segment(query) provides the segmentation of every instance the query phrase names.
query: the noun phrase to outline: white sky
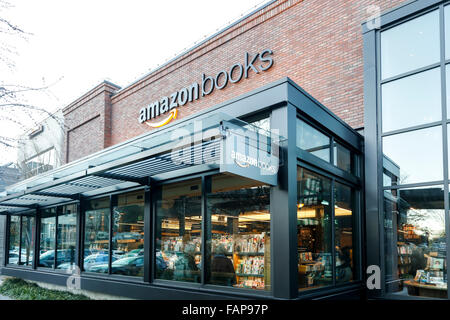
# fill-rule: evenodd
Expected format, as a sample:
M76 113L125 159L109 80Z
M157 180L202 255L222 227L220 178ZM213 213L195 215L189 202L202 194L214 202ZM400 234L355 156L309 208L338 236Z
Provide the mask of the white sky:
M38 93L27 96L28 103L53 111L67 105L105 79L123 87L147 73L152 69L170 59L179 53L223 27L269 0L191 0L153 1L131 0L81 0L75 1L63 0L9 0L14 7L0 12L0 15L30 34L26 41L19 39L13 43L18 54L12 57L15 63L15 68L11 70L0 68L0 83L6 82L34 87L52 84L49 94ZM0 119L0 136L17 136L22 130L11 123ZM16 159L15 153L0 146L0 165ZM14 116L25 125L33 125L18 111ZM0 40L11 42L11 38Z

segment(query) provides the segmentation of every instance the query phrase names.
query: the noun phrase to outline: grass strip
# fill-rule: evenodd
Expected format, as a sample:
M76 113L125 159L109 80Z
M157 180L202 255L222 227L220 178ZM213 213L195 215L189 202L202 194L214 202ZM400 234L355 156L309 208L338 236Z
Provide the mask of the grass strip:
M8 296L8 297L19 300L90 300L88 297L80 294L75 294L68 292L47 289L39 287L37 284L28 282L22 279L16 278L6 278L0 286L0 295Z

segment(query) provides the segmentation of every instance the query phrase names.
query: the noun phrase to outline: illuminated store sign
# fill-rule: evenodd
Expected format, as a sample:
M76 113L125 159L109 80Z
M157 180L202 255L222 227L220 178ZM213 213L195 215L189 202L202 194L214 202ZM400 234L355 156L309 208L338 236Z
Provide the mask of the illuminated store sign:
M177 116L177 108L185 105L188 103L210 94L216 89L221 90L225 88L230 83L238 83L243 77L248 78L250 71L258 74L267 70L273 66L272 50L267 49L253 56L245 52L245 60L244 64L238 63L234 64L227 70L223 70L217 73L215 77L209 76L202 74L201 84L196 82L173 93L151 103L147 106L140 109L139 118L139 123L145 123L151 127L161 127L168 123ZM164 119L156 123L152 123L146 122L163 115L167 115Z

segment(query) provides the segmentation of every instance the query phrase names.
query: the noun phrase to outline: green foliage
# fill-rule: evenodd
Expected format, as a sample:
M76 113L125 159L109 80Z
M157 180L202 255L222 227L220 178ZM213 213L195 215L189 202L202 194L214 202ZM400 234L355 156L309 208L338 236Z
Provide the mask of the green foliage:
M37 284L27 282L21 279L15 278L6 278L0 287L0 294L19 300L89 300L89 298L83 295L75 294L68 292L61 291L55 290L51 290L39 287Z

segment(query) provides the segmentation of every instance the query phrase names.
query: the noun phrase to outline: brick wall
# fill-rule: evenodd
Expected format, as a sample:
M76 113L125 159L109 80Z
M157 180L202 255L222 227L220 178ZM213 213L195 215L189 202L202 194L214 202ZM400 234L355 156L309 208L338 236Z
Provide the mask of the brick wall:
M64 158L65 162L70 162L103 149L111 144L111 95L120 88L107 82L103 82L74 102L62 110L65 119L66 135L64 151L65 150Z
M93 136L80 130L74 131L68 139L76 142L72 146L69 142L69 161L110 145L116 144L151 130L149 126L138 122L139 110L150 103L196 82L200 84L202 73L212 76L236 63L243 64L245 51L252 55L270 48L273 52L274 65L270 69L259 74L251 72L248 78L234 84L229 84L224 90L215 90L212 94L178 108L178 119L223 102L286 76L290 78L354 128L363 127L363 47L361 25L370 14L365 10L371 5L378 5L383 12L402 3L406 0L363 0L341 1L313 0L280 0L261 10L137 82L118 92L112 96L111 100L105 99L103 106L93 100L78 105L79 110L70 114L72 122L98 109L105 110L98 113L100 117L99 126L106 129L103 138L103 147L97 139L89 146L80 145L85 139ZM74 137L78 134L86 137Z

